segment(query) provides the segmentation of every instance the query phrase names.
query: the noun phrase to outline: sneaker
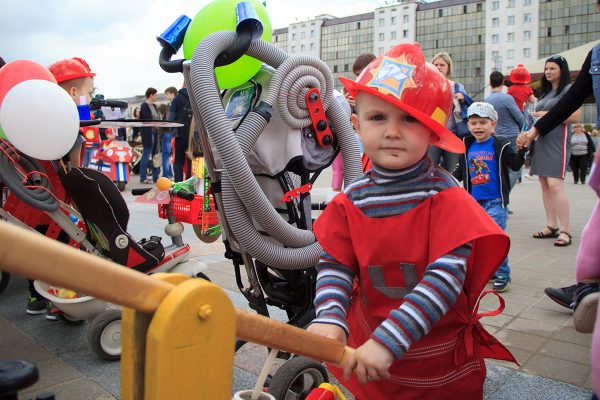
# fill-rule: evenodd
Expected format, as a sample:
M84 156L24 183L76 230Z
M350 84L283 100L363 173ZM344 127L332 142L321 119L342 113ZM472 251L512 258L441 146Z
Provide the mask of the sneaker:
M46 312L46 318L47 320L56 321L59 319L59 315L62 314L62 311L56 307L50 302L48 302Z
M27 314L34 315L42 314L46 312L47 304L48 304L48 300L44 298L30 297L27 300Z
M493 290L496 292L503 292L507 290L511 282L511 280L510 276L500 275L498 275L494 281L493 286Z
M572 285L568 287L556 288L545 288L544 293L554 301L560 305L567 308L571 309L571 305L573 302L576 289L577 285Z
M574 328L581 333L593 333L598 305L598 301L600 297L600 283L578 283L576 286L575 294L572 305L574 310L573 319Z

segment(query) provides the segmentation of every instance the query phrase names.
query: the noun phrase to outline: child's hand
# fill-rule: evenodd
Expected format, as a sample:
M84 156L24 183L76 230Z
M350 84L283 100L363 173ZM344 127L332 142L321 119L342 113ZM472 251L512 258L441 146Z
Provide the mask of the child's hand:
M345 345L347 340L345 331L337 325L330 324L316 323L312 323L307 329L307 331L323 336L325 336L343 343Z
M389 378L390 376L388 371L394 359L393 354L385 347L372 339L369 339L352 354L349 359L347 364L344 369L344 377L347 381L350 377L350 373L354 372L357 376L359 383L366 384L372 381L376 381Z

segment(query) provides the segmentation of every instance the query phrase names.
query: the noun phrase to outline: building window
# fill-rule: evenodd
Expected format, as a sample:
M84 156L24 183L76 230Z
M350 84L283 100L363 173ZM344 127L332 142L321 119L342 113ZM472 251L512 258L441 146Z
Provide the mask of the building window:
M403 38L407 38L408 36L408 30L403 30Z
M310 49L313 50L315 50L316 46L315 47L315 43L311 43L310 45Z
M296 51L296 46L292 46L291 49L291 53L295 53Z
M514 25L515 23L515 16L513 15L507 17L507 24L510 25Z
M311 38L315 38L316 35L315 30L311 30L310 32L310 36Z
M496 0L492 2L492 10L499 10L499 1Z
M396 16L392 16L391 19L391 25L396 25L397 23L397 18Z
M531 49L529 48L523 48L523 57L527 58L531 57Z
M333 67L333 73L337 73L338 71L338 67L339 66L335 65Z
M481 44L482 42L482 35L478 35L478 44Z
M531 40L531 31L524 31L523 34L523 39L527 41Z
M552 35L552 29L553 28L549 27L547 29L547 37L551 37Z
M391 34L391 39L394 40L396 39L397 33L396 31L392 31Z
M513 33L508 33L507 36L507 41L510 42L514 42L515 38L515 34Z
M481 67L476 67L475 70L475 75L476 77L480 77L481 75Z
M304 52L305 50L305 46L303 43L300 47L301 52Z
M500 57L499 52L500 51L492 51L492 60L496 60Z
M278 42L278 37L280 36L276 35L275 38L275 42Z
M467 5L463 5L463 14L466 14L467 12Z
M443 9L439 8L441 9L438 9L438 17L443 17Z
M482 3L477 3L476 7L476 11L479 12L483 11L482 10Z
M565 25L565 34L569 34L570 32L570 27L569 25Z
M499 18L497 17L493 18L492 19L492 26L494 27L498 27L499 25Z
M403 23L409 23L409 16L407 15L403 15Z
M304 32L301 32L300 37L301 39L305 39L306 37L306 32L302 31Z
M385 34L383 33L379 33L379 41L384 41L385 39Z
M296 33L293 33L292 36L292 40L296 40Z
M524 0L524 1L523 5L526 6L530 6L531 4L531 0Z
M492 43L496 44L499 43L499 36L498 34L494 34L493 36L492 34Z
M379 22L379 27L384 27L385 25L385 20L384 18L380 18L378 24Z
M507 51L507 59L514 59L514 49L510 49L508 50Z
M384 48L382 47L381 46L378 50L378 55L380 56L384 54Z
M437 38L435 42L435 47L436 49L439 48L439 41Z
M349 64L344 64L344 72L348 72L349 70Z
M532 21L532 15L531 13L527 13L523 15L523 22L526 23L531 23Z
M361 22L357 22L357 29L361 29Z
M515 6L515 0L508 0L508 6L506 7L510 8L514 8Z

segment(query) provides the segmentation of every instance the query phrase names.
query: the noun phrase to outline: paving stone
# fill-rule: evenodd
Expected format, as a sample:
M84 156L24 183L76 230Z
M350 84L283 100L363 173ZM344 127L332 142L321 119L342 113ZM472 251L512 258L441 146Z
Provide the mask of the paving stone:
M22 334L22 332L9 323L6 319L0 317L0 354L3 354L2 348L24 342L27 342L31 340L30 338Z
M10 346L6 346L0 347L1 359L21 359L37 363L38 361L53 358L55 358L55 355L37 342L33 340L27 340L27 341L14 344Z
M506 329L527 333L540 336L544 336L548 337L552 335L552 334L561 327L557 324L554 324L546 322L532 320L516 317L506 326Z
M541 308L534 307L530 307L525 310L518 315L521 318L529 319L546 322L558 325L562 325L566 320L570 318L570 314L565 313L560 310L556 311L553 311Z
M28 389L30 392L38 392L54 386L72 381L83 377L82 374L61 360L55 357L43 360L36 362L39 372L39 381Z
M495 337L505 345L515 348L532 352L537 352L548 339L547 337L507 329L503 329L495 334Z
M487 324L485 325L489 325L501 328L511 321L513 318L513 316L500 314L500 315L489 317L485 317L481 319L481 322Z
M577 332L572 326L562 326L553 334L552 339L571 343L589 347L591 345L592 335L590 334L585 334Z
M45 392L53 392L57 400L116 400L113 396L104 390L97 384L84 378L80 378L58 384L48 387L43 390ZM42 392L43 391L33 388L22 392L21 398L30 398L27 396L33 396Z
M556 358L587 365L591 365L591 351L590 346L585 346L551 339L545 343L543 345L539 351L539 353Z
M581 364L555 358L539 354L536 354L529 359L523 367L523 370L537 375L580 386L584 384L591 371L591 366Z

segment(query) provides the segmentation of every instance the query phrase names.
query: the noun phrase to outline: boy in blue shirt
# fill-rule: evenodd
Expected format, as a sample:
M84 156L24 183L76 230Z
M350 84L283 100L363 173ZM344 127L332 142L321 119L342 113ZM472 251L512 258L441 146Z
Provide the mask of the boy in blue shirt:
M521 149L516 154L510 145L510 142L493 136L497 122L498 116L492 104L481 102L475 102L467 109L468 125L471 136L463 139L465 144L466 152L460 160L459 165L454 174L457 179L464 181L465 188L484 209L491 218L505 231L506 226L509 198L509 168L517 172L524 164L525 149ZM494 279L493 290L499 292L506 291L511 282L508 256L495 273Z

